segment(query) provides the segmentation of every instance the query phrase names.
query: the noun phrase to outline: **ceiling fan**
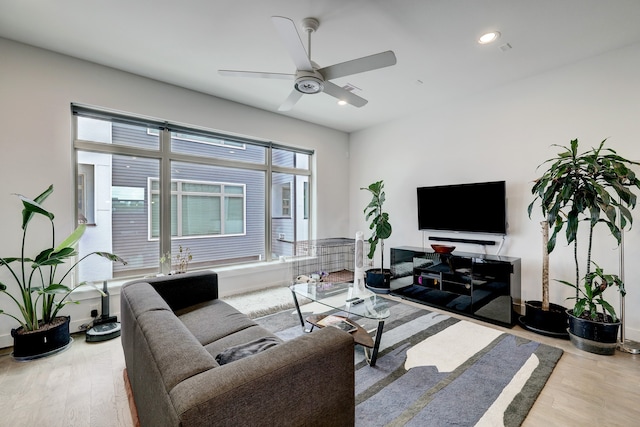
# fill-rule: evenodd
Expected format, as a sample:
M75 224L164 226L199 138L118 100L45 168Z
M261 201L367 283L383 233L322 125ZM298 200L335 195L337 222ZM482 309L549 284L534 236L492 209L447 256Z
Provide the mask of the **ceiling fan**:
M323 92L340 100L356 107L366 106L367 100L329 81L334 79L381 68L396 64L396 58L393 51L387 51L321 68L311 60L311 34L319 28L319 21L315 18L306 18L302 20L302 29L307 33L308 41L308 52L304 47L295 25L291 19L273 15L272 20L280 37L293 60L296 67L296 74L227 70L219 70L219 74L227 76L294 80L294 89L279 108L278 111L289 111L304 94L314 94Z

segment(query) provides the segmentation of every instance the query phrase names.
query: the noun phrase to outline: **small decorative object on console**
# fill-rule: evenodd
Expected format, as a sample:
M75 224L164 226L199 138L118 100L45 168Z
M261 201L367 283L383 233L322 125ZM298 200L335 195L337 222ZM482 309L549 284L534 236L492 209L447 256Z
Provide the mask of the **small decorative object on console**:
M437 253L442 253L447 254L452 252L454 251L456 247L455 246L451 246L438 244L431 244L432 249Z

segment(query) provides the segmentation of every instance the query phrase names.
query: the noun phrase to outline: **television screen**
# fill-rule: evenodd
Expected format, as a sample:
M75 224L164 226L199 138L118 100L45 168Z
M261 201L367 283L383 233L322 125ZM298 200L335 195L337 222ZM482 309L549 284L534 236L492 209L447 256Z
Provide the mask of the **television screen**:
M419 230L432 230L485 233L490 234L506 234L507 225L506 216L506 188L505 181L422 187L417 188L418 220Z

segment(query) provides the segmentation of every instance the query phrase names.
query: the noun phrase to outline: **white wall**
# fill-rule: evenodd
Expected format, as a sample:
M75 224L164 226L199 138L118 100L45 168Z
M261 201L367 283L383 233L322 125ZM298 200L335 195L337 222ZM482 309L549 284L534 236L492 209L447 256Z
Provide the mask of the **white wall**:
M542 218L538 211L533 219L528 218L526 208L532 199L530 191L533 180L541 174L537 166L560 151L551 144L568 145L571 139L579 138L583 152L608 137L609 146L626 158L640 162L640 121L637 114L640 108L640 45L635 45L521 81L434 109L422 111L410 117L352 134L350 140L350 223L351 235L357 230L367 231L362 210L369 200L368 193L357 189L384 178L390 218L395 231L384 248L403 245L421 246L428 235L467 237L441 233L422 234L417 227L416 187L434 185L500 180L507 180L509 232L501 254L522 258L523 300L541 300L541 236L539 222ZM627 339L640 339L640 210L633 212L637 223L625 236L625 278L627 283L626 312ZM551 279L559 278L571 281L574 276L572 252L563 240L559 240L558 247L550 256ZM594 261L618 274L618 256L614 238L605 234L600 247L594 249ZM573 304L564 298L574 294L570 288L551 282L551 301L568 307ZM483 251L480 246L458 245L459 249L471 252ZM609 299L618 307L618 295L610 289ZM487 252L493 254L496 248L489 246Z
M317 237L342 237L348 230L348 185L348 134L256 109L83 61L45 51L0 38L0 145L3 154L0 158L0 234L2 238L0 256L19 256L21 204L11 193L21 193L34 198L50 184L54 184L55 192L45 204L56 216L57 236L67 236L74 228L74 163L72 145L70 103L78 103L218 130L316 150L315 163L317 179L313 188L317 196L315 211ZM245 275L234 271L227 282L221 281L221 294L228 294L265 285L274 285L282 275L282 266L277 266L278 273L263 274L259 270L247 270ZM99 304L96 293L80 294L79 298L91 298L83 304L64 309L72 316L72 329L89 320L90 305ZM18 325L7 316L0 316L0 347L12 345L9 329ZM42 249L51 236L34 223L30 241L31 248ZM6 296L0 295L0 308L14 310ZM2 268L0 281L7 284L11 279ZM111 304L111 314L116 314L117 300Z

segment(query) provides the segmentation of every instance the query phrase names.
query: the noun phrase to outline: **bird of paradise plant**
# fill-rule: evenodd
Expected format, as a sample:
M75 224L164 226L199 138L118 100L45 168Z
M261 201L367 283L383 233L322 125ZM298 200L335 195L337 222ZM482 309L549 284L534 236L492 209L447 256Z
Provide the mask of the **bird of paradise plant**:
M46 210L41 204L54 192L52 184L42 193L33 199L20 195L16 195L23 203L22 218L22 227L23 233L20 257L12 257L0 258L0 267L6 267L17 284L17 289L12 289L4 283L0 282L0 292L8 296L17 306L21 314L21 318L0 309L0 314L8 316L18 321L24 331L34 331L54 322L59 312L68 303L79 303L70 299L70 294L76 289L87 284L83 282L72 288L64 284L65 280L78 264L90 256L97 255L114 262L127 263L116 255L105 252L91 252L73 263L59 275L58 268L69 264L78 254L75 247L86 230L86 224L81 224L66 238L59 245L55 245L56 238L54 221L54 214ZM28 225L36 215L47 218L51 226L51 247L43 250L33 258L25 256Z

